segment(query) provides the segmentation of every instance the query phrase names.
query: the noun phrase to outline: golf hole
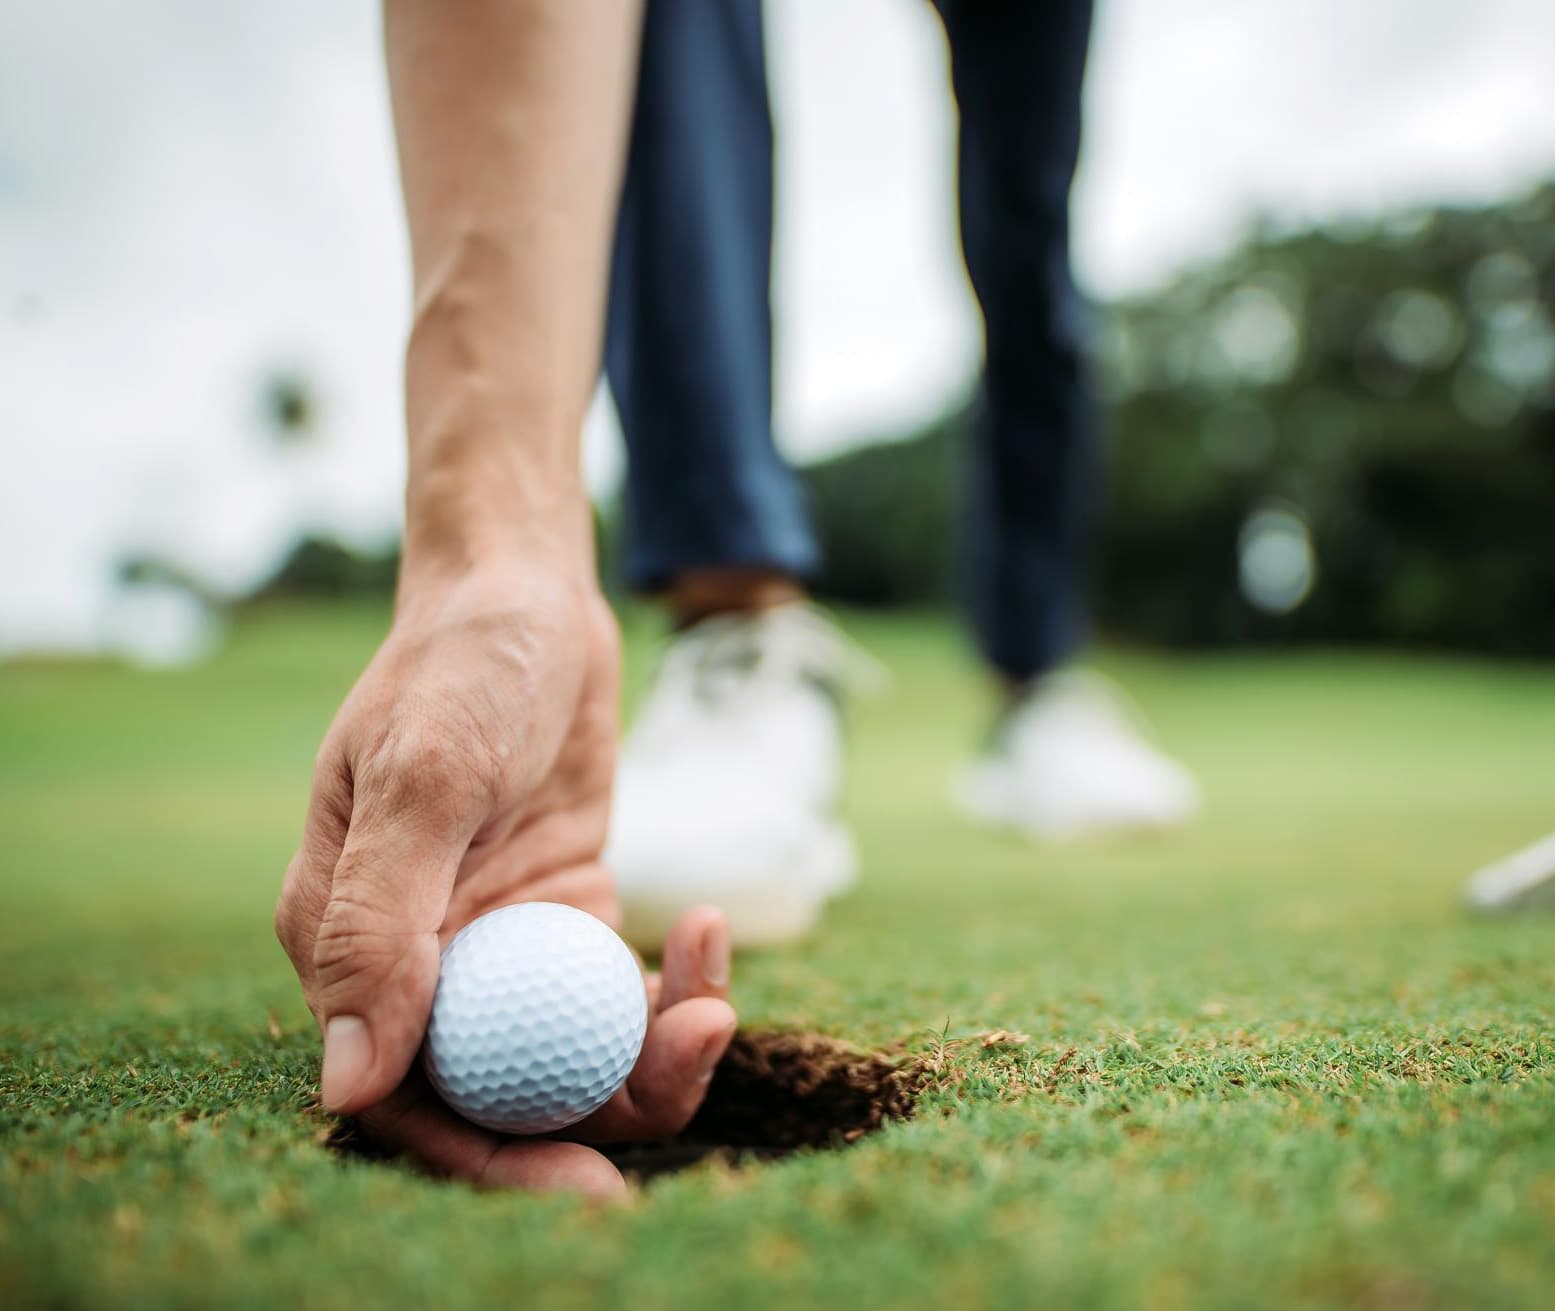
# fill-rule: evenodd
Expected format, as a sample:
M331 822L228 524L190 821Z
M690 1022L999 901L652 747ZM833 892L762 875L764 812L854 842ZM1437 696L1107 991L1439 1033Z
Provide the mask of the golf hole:
M630 1177L645 1181L713 1159L733 1167L779 1158L804 1149L844 1148L892 1121L909 1119L928 1076L920 1061L887 1052L865 1050L821 1034L759 1030L738 1032L715 1072L701 1109L680 1136L661 1142L604 1146L599 1149ZM327 1147L345 1156L381 1160L394 1156L369 1139L352 1120L339 1123L326 1139Z
M778 1031L740 1031L714 1073L704 1104L682 1134L667 1142L623 1145L602 1150L627 1174L645 1180L714 1158L734 1166L781 1157L803 1149L843 1148L882 1128L888 1121L909 1119L927 1078L920 1062L883 1052L866 1051L825 1035Z

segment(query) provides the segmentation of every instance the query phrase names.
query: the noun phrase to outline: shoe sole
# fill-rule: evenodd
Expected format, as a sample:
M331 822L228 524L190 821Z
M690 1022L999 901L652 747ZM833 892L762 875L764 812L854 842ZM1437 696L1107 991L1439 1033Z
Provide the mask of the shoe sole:
M1031 819L1028 810L1009 802L1006 789L988 769L973 765L964 769L952 779L951 799L966 819L987 828L1020 836L1035 842L1056 843L1109 835L1164 833L1183 828L1197 813L1197 803L1186 806L1172 816L1138 816L1126 819L1098 819L1061 825L1044 825Z

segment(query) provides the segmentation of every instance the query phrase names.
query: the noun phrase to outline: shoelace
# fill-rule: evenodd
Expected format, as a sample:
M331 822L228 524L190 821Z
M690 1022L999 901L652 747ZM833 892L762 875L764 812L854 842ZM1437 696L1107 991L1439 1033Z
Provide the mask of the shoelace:
M1090 670L1065 669L1047 676L1008 713L1002 727L1006 732L1024 715L1040 715L1043 711L1066 710L1074 706L1084 706L1094 717L1096 722L1106 724L1118 732L1127 734L1130 728L1142 739L1151 740L1155 737L1153 727L1144 711L1123 687L1103 675Z
M673 696L681 688L703 706L718 706L733 696L748 696L762 687L787 687L796 677L808 679L839 699L845 694L867 695L882 690L890 680L885 667L843 634L835 624L812 607L788 607L756 616L736 615L710 617L675 639L667 652L658 680L661 692Z

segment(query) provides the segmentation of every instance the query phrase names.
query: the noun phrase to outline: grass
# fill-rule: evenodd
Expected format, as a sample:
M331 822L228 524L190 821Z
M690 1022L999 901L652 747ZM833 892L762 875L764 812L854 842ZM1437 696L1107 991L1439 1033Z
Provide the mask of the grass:
M656 1183L627 1210L599 1213L563 1199L481 1194L323 1149L315 1037L267 921L277 881L296 837L315 740L385 622L374 608L250 616L214 663L179 675L40 663L0 671L0 1306L630 1305L634 1308L1117 1305L1158 1308L1548 1306L1555 1281L1555 922L1465 918L1455 903L1465 871L1555 823L1555 672L1540 668L1362 655L1109 658L1171 743L1203 776L1212 808L1181 837L1036 850L963 828L945 802L944 777L989 710L952 629L935 620L857 618L854 631L896 671L895 691L859 712L850 810L864 848L865 880L807 947L744 959L736 997L748 1022L817 1028L871 1044L907 1039L939 1072L919 1116L841 1153L812 1153L738 1172L708 1165ZM985 1047L970 1035L1001 1028L1030 1041Z

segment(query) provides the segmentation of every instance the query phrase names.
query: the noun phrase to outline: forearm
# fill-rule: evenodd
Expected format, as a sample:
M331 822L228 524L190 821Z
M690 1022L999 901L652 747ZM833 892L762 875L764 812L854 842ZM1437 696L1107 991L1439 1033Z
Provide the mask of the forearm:
M413 259L414 315L406 359L407 426L409 438L405 572L408 580L461 569L488 551L516 544L587 565L590 539L578 450L581 427L598 373L611 236L633 87L639 20L637 0L385 0L385 42Z

